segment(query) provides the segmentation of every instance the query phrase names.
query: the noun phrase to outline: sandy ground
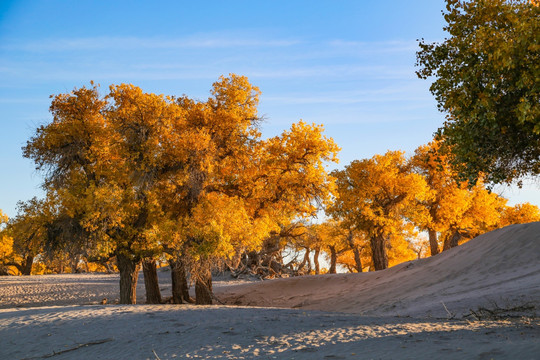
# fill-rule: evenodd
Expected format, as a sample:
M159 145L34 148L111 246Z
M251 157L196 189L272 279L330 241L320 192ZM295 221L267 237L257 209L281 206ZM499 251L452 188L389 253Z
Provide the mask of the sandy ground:
M540 359L540 321L536 314L540 306L540 223L508 227L486 235L453 250L431 258L404 264L376 273L315 276L236 285L224 276L214 283L216 296L228 303L254 306L133 305L98 305L104 297L112 304L118 297L118 275L85 274L18 277L0 277L0 359L177 359L191 358L218 359ZM169 272L159 272L163 296L170 296ZM144 288L140 281L138 302L144 302ZM502 310L497 318L482 310Z
M119 297L119 274L62 274L60 275L48 275L17 277L0 277L0 308L49 306L68 305L100 305L103 299L107 299L108 304L118 303ZM213 286L222 291L231 286L253 283L255 279L234 279L227 275L221 275L214 279ZM162 297L166 298L172 296L170 273L169 269L165 267L157 270ZM137 288L137 304L144 304L145 300L144 277L140 272ZM191 288L192 296L195 296L193 287Z
M195 358L214 359L353 359L537 359L540 352L539 323L507 321L477 322L364 317L357 315L270 308L207 307L160 305L113 306L85 305L0 310L0 336L2 340L0 358L5 359L149 359Z
M462 317L480 308L495 309L527 309L530 316L540 311L540 222L511 226L482 235L460 246L432 257L404 263L383 271L355 274L340 274L282 279L251 285L241 285L220 289L217 293L221 300L229 304L266 306L336 311L374 316L447 317L449 312L457 317Z

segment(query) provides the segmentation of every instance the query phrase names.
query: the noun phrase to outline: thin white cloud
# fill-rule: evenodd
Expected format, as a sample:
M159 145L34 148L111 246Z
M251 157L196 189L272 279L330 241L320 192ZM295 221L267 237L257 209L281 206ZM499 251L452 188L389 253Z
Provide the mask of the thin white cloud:
M127 78L131 81L140 80L170 80L215 78L221 74L236 73L245 75L252 79L321 79L325 78L358 80L377 79L406 80L414 78L414 71L409 67L403 67L375 65L338 65L296 66L288 68L281 64L276 67L246 65L240 64L217 64L200 62L197 66L186 65L181 63L159 64L155 63L143 64L134 64L127 67L117 63L91 64L67 64L61 67L53 63L42 63L39 68L23 62L3 67L0 72L3 76L10 77L43 80L108 79Z
M3 44L0 48L7 50L15 50L31 52L40 52L85 50L90 51L112 49L120 49L124 50L133 49L179 49L183 48L204 49L234 48L255 47L286 47L298 44L300 41L293 39L269 39L254 37L246 37L230 35L198 35L190 37L176 38L110 37L65 38L53 39L47 39L38 41L22 42L14 42Z

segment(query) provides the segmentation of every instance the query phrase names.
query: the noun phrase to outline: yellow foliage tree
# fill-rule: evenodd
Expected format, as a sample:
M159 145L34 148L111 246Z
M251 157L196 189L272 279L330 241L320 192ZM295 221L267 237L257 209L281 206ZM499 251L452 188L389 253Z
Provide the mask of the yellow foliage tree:
M178 180L175 186L169 188L168 199L177 199L170 206L172 216L183 219L180 227L176 231L178 241L172 245L184 253L197 253L191 258L204 263L215 257L231 257L239 252L259 249L263 244L263 240L278 241L281 225L290 223L293 219L314 215L319 205L330 202L334 184L324 168L324 161L337 161L336 156L339 149L332 140L323 136L323 126L309 125L301 121L280 135L266 140L260 140L256 107L258 103L259 90L251 85L245 77L232 75L231 78L222 78L214 84L213 96L203 103L183 98L178 101L186 112L189 126L188 130L193 132L192 139L201 134L205 145L198 151L192 151L187 158L184 176L187 181ZM198 268L202 270L196 276L196 293L200 294L198 302L210 303L210 274L207 266L199 264Z
M94 250L116 255L120 276L120 303L135 303L135 290L141 258L148 252L152 252L156 246L144 235L158 217L161 211L154 192L155 183L165 171L166 164L162 151L168 144L164 138L167 130L175 126L182 113L173 102L161 95L145 94L139 89L130 85L110 86L110 93L104 98L100 97L97 87L77 89L70 93L55 96L51 104L53 122L37 129L37 133L28 143L24 150L24 154L35 161L38 169L47 171L44 185L50 194L54 193L66 214L79 221L84 229L95 234L99 241Z
M42 199L33 198L25 202L18 202L18 208L17 215L9 221L5 230L13 241L13 256L10 265L15 266L22 275L30 275L32 271L32 267L34 260L43 250L47 235L47 225L51 219L50 205L47 201Z
M426 223L417 225L422 229L428 232L431 253L432 257L440 252L437 234L446 229L448 220L452 217L462 213L464 207L469 204L464 197L467 197L467 183L457 183L454 179L455 174L448 161L447 156L440 151L441 145L439 141L434 141L426 145L422 146L415 150L415 154L411 160L414 171L423 176L429 186L433 191L433 197L423 203L429 213L429 217L426 218Z
M538 206L525 202L527 203L518 204L514 206L506 206L503 210L497 227L502 227L514 224L521 224L540 221L540 209Z
M4 214L0 208L0 275L6 275L9 273L8 268L8 263L10 262L10 258L13 253L13 239L9 236L5 230L5 226L9 220L7 215Z
M343 222L345 226L352 227L359 231L363 231L369 236L373 263L375 270L382 270L389 266L387 248L393 239L399 238L402 234L413 230L414 226L405 219L423 222L428 215L426 210L420 203L431 198L432 194L423 177L411 171L411 166L401 151L389 151L383 155L376 155L372 158L359 161L354 161L343 170L333 172L332 175L336 177L338 197L333 205L329 207L328 213Z
M443 251L456 246L463 239L469 239L491 229L499 220L500 214L506 203L505 199L487 190L481 176L472 188L466 181L460 182L456 181L456 174L450 165L448 154L441 152L441 142L436 140L429 144L419 147L411 160L414 167L414 171L423 176L433 193L433 197L423 203L429 213L424 222L416 223L419 228L428 231L431 255L435 255L440 252L441 243ZM439 233L441 238L437 238Z
M501 214L503 210L506 206L507 200L495 193L488 190L485 185L481 177L480 177L475 185L468 190L469 205L464 213L454 221L448 221L449 226L446 235L444 246L445 250L452 247L457 246L457 242L453 243L448 239L457 236L461 239L462 238L470 239L491 230L500 220Z
M25 148L25 156L34 160L38 169L46 171L45 187L59 197L60 205L70 217L78 220L85 230L95 235L94 251L115 254L120 272L120 303L133 303L141 261L161 255L165 250L173 257L190 256L198 302L211 302L211 280L209 268L215 258L230 256L242 248L254 248L285 219L313 214L316 208L314 203L328 202L333 184L323 165L323 160L334 160L338 149L332 140L322 136L322 127L300 122L280 136L262 141L259 136L257 108L260 91L244 77L232 74L216 81L207 101L145 93L138 87L126 84L110 86L108 95L101 97L96 85L53 97L51 108L54 118L51 124L40 127ZM149 286L145 266L145 286L159 290L155 273Z
M347 240L347 233L343 228L339 227L337 223L333 221L327 221L320 224L315 224L311 226L310 231L314 239L312 246L317 250L324 252L329 263L328 273L333 274L337 272L338 259L349 247ZM316 274L319 267L318 260L318 253L316 253Z
M373 268L372 255L368 235L363 231L358 231L353 227L348 227L341 223L335 223L336 230L334 232L334 236L338 236L345 249L338 255L337 260L338 263L348 269L349 272L362 272L366 268L368 269Z

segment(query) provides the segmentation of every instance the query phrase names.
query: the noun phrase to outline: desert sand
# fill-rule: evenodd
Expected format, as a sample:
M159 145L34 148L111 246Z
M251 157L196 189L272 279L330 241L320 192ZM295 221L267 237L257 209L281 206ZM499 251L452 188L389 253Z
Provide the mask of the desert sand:
M0 277L0 359L181 359L185 358L232 359L540 359L540 321L537 315L540 304L540 223L512 226L483 235L461 246L433 257L401 264L386 270L372 273L312 276L264 281L237 283L224 275L215 282L215 294L225 305L202 306L184 305L113 305L118 297L118 275L89 274L18 277ZM170 295L170 281L166 270L159 273L164 297ZM144 288L140 280L137 302L144 303ZM105 297L109 305L100 304Z
M355 274L339 274L282 279L251 285L242 285L226 288L218 293L221 300L231 304L296 308L342 312L376 316L444 317L450 313L460 318L480 308L513 308L540 305L540 223L511 226L482 235L462 245L428 258L403 263L383 271Z

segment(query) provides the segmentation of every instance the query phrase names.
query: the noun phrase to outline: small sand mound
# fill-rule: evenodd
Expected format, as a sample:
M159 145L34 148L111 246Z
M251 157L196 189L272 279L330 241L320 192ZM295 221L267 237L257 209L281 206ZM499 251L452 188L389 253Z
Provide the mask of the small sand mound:
M383 271L355 274L344 274L300 277L267 281L261 283L235 286L218 290L217 296L227 304L299 308L382 316L447 317L453 315L460 317L482 308L491 309L507 309L526 308L529 315L537 312L540 306L540 222L509 226L480 236L458 247L429 258L404 263Z

